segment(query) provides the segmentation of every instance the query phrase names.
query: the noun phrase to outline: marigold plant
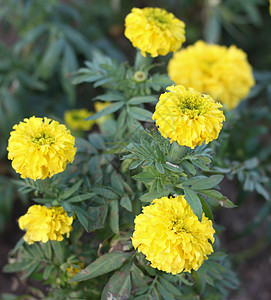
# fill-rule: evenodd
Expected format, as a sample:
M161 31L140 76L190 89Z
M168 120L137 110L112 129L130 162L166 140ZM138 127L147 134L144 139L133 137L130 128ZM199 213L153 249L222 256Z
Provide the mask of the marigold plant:
M209 96L200 93L191 88L187 89L183 86L179 85L173 85L167 88L168 92L161 95L157 104L152 118L155 120L159 130L163 137L172 139L170 141L177 141L179 145L187 146L193 149L197 145L201 145L204 141L207 145L211 141L217 138L222 127L225 117L221 109L222 105L216 102Z
M143 207L143 212L135 218L135 229L132 240L134 246L139 251L146 255L147 260L151 261L151 266L158 269L169 273L176 274L182 272L191 272L192 269L197 270L210 253L214 252L210 242L214 243L214 236L215 231L212 226L212 221L208 220L203 213L201 222L193 212L186 200L184 196L180 195L175 198L171 197L163 197L159 199L154 199L151 205Z
M19 218L19 225L22 230L26 230L26 234L24 235L24 239L28 244L32 244L35 242L41 242L45 243L50 240L62 241L65 234L68 238L70 233L72 229L73 217L69 217L62 207L52 207L48 208L45 206L37 205L33 205L28 209L27 213Z
M44 119L33 116L29 119L25 118L24 121L13 127L14 131L11 132L8 144L8 157L12 162L12 166L18 174L19 172L22 178L39 179L45 179L46 177L50 177L65 170L67 163L72 163L73 162L76 149L74 146L75 140L66 127L58 122L45 117Z
M152 8L148 7L143 9L133 8L130 14L128 14L125 20L125 36L132 42L133 46L140 49L142 55L146 56L146 53L150 54L153 58L159 55L165 55L171 52L177 51L185 41L185 25L182 21L178 19L172 14L161 8Z
M220 101L227 109L234 109L248 94L255 83L252 72L252 68L248 62L246 54L235 46L231 46L228 48L224 46L214 45L208 44L202 41L198 41L193 45L179 51L174 54L173 58L169 61L168 70L169 75L175 83L194 88L198 91L208 94L216 100Z

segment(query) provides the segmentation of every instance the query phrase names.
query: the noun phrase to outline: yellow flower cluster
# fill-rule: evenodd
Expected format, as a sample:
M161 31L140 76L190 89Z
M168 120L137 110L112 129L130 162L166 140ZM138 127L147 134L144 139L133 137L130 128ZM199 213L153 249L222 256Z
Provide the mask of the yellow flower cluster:
M40 241L45 243L49 240L53 240L62 241L65 234L68 238L70 232L72 228L73 217L69 217L62 207L52 207L48 208L44 206L38 205L32 205L28 210L26 214L19 218L19 226L22 230L26 230L26 234L24 235L24 239L27 243L32 244Z
M161 197L163 198L153 200L152 205L143 207L143 212L135 218L135 230L132 239L133 246L145 255L147 260L151 261L151 266L165 272L175 274L182 272L191 272L191 270L198 270L207 256L213 252L212 244L210 242L214 243L214 236L215 231L212 226L212 221L206 218L203 212L201 222L196 216L183 196L181 195L175 198Z
M173 52L177 51L185 40L185 24L171 13L168 13L165 9L147 7L142 9L137 8L133 8L131 13L126 16L125 23L125 36L132 42L133 46L139 48L144 57L148 53L153 57L160 55L165 55L173 51Z
M246 53L234 46L229 47L207 44L201 40L192 45L175 53L168 66L168 72L171 79L177 84L181 84L187 87L191 87L203 93L209 94L210 96L224 104L227 109L234 109L239 103L243 99L247 96L251 88L255 83L253 76L251 67L247 60Z
M191 88L187 89L183 86L179 85L167 87L168 92L161 95L157 104L152 118L156 121L156 125L163 137L172 139L170 141L176 141L179 145L191 147L192 149L197 145L201 145L204 141L207 145L212 140L217 138L222 127L222 124L225 119L223 111L219 109L222 105L214 101L210 96L201 94L193 89Z
M88 111L88 110L84 108L82 109L76 109L65 111L64 118L64 120L67 126L72 130L84 130L86 131L91 129L95 122L96 121L88 120L86 121L85 119L91 115L93 115L93 112Z
M51 177L55 174L62 172L66 167L67 163L73 162L76 149L74 146L75 140L65 126L60 124L56 121L49 119L45 117L44 119L33 116L14 126L8 144L8 157L12 162L12 166L19 174L20 172L22 178L40 179L44 179L47 177Z

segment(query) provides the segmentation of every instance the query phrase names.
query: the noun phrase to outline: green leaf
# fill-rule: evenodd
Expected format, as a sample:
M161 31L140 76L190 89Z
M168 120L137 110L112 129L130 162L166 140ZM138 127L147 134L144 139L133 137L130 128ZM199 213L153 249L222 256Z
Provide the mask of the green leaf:
M62 264L64 261L64 250L62 246L63 244L61 242L57 241L50 241L50 242L52 246L53 251L57 258L60 264Z
M270 198L269 194L265 188L259 183L256 183L255 186L257 192L261 195L267 200L270 200Z
M109 106L105 107L102 111L98 112L93 115L89 116L86 120L95 120L101 117L115 112L121 108L125 103L126 102L118 102L116 103L110 104Z
M131 290L131 283L130 274L131 264L127 264L129 265L124 266L121 270L117 272L110 278L103 291L101 300L113 299L112 296L116 299L128 300L130 296Z
M203 177L194 177L185 181L182 182L182 184L194 190L204 190L212 188L219 184L222 180L224 176L222 175L214 175L209 178Z
M23 271L23 275L21 276L20 277L21 281L22 280L28 277L39 267L40 267L40 262L35 260L32 260L30 264L25 267Z
M157 97L155 96L140 96L142 97L137 96L132 98L128 101L128 104L133 105L137 105L143 103L153 103L157 101Z
M53 268L55 267L52 265L47 265L44 270L43 273L43 279L46 280L49 278Z
M209 168L203 163L199 160L193 160L193 164L195 165L202 170L207 171L209 171Z
M160 282L157 282L157 287L164 300L175 300L175 297L170 292L166 290Z
M50 44L49 45L42 59L41 63L38 68L38 72L41 76L42 78L46 79L50 77L53 71L54 67L56 67L59 61L60 56L62 52L64 45L64 40L65 39L61 38L56 40Z
M128 211L132 212L132 206L131 201L128 195L125 195L121 198L120 205Z
M70 282L76 282L91 279L110 272L122 266L122 265L127 259L131 254L132 253L116 252L111 252L113 253L108 253L98 258L93 262L85 268L82 270L71 279Z
M60 197L63 199L67 199L68 198L78 190L81 185L83 181L84 180L81 180L79 181L70 188L63 193Z
M185 194L185 198L188 203L193 211L199 219L201 222L202 216L202 205L200 200L196 193L192 190L188 188L183 188Z
M142 172L138 174L137 174L131 177L134 179L138 181L142 182L146 184L150 184L155 178L153 174L149 172Z
M136 161L131 164L130 163L129 169L132 170L136 168L143 163L143 160L138 160Z
M96 99L103 101L122 101L126 100L125 96L123 94L111 92L108 92L108 93L101 95L98 96L93 99L97 100Z
M119 234L119 207L118 200L114 200L109 202L109 210L110 208L109 221L110 227L115 234Z
M120 175L115 172L113 172L111 176L111 184L114 188L120 192L124 192L124 188L123 181Z
M195 175L197 171L196 170L194 166L190 163L187 161L183 161L182 163L184 167L190 174Z
M202 206L202 208L206 216L207 217L211 220L214 221L213 215L209 205L208 204L201 196L198 196L201 202Z
M216 204L220 204L223 207L229 208L233 208L237 206L231 202L227 197L223 195L219 192L215 190L199 190L198 193L202 194L204 198L216 200L215 201Z
M147 281L148 277L146 277L142 271L134 264L133 265L131 271L131 273L132 285L136 295L139 295L147 291L148 289Z
M51 243L49 242L45 243L41 243L41 247L44 254L46 258L50 261L52 260L52 250Z
M72 203L80 202L85 201L90 199L96 195L95 193L85 193L87 194L78 195L71 198L67 200L67 202Z
M149 122L153 122L152 119L152 113L149 111L148 110L137 107L130 107L128 111L129 114L134 118L141 121Z
M173 295L178 296L182 296L182 294L180 290L175 286L167 280L164 278L160 277L159 279L161 283L167 290L168 291L172 293Z
M160 198L164 196L168 196L170 194L171 190L171 189L168 188L166 189L161 192L153 191L155 192L149 192L141 196L140 199L143 202L150 202L154 200L156 198Z
M155 166L159 173L164 174L165 172L163 165L161 162L155 162Z
M32 263L32 260L25 260L21 262L17 262L10 264L5 265L3 269L3 272L8 273L19 272L23 270L29 265Z

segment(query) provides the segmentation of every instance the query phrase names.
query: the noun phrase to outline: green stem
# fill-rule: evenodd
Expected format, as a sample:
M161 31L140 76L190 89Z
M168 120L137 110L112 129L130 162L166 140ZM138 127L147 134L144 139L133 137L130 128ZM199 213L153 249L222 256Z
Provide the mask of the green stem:
M151 286L150 286L148 294L150 294L155 284L158 279L158 275L157 274L152 282Z
M148 55L144 56L141 54L140 50L137 50L135 61L135 63L134 67L136 71L141 70L146 70L151 64L153 60L153 58L149 56Z

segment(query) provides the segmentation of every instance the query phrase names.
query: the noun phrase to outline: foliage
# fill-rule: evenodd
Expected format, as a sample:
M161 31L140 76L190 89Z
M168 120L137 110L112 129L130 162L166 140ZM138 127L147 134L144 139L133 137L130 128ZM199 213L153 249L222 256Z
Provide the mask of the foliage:
M0 17L8 35L14 35L14 42L10 44L0 44L0 154L1 158L0 189L0 231L7 224L17 197L24 199L24 204L35 203L47 206L60 206L75 219L70 238L61 242L53 241L28 245L22 238L10 253L9 262L4 268L4 272L17 273L21 280L31 278L50 287L46 290L29 289L29 295L2 294L2 299L20 299L25 296L41 299L227 299L230 291L239 287L239 281L227 255L219 243L220 225L213 212L239 205L245 209L247 192L255 192L262 206L258 214L240 235L248 235L263 223L267 223L266 234L270 242L270 171L270 136L271 72L255 71L256 85L248 97L233 111L226 112L226 121L218 139L207 145L203 144L193 149L169 141L161 136L152 119L152 115L160 94L173 83L165 73L166 66L169 56L153 59L148 56L144 57L134 51L122 35L124 18L134 4L123 1L100 0L89 3L85 1L41 1L3 0L0 5ZM213 223L216 231L214 251L196 272L173 275L154 269L141 253L134 250L130 239L134 229L134 217L156 197L183 195L200 220L203 212ZM113 115L76 138L77 150L74 163L67 166L64 172L44 180L18 179L5 159L7 140L13 125L30 116L46 116L61 121L67 108L92 108L97 100L111 104L87 119L96 120L108 115ZM177 17L184 15L189 43L205 36L205 40L227 44L240 40L240 45L253 54L252 40L260 48L267 48L258 31L266 32L266 28L261 27L261 14L266 20L268 12L262 13L264 0L232 1L168 1L152 1L152 3L176 12ZM219 186L224 177L235 182L238 188L238 197L235 203L222 194ZM255 52L252 61L261 68L263 59ZM265 55L265 63L270 65L270 56ZM248 34L253 35L253 39L246 39Z

